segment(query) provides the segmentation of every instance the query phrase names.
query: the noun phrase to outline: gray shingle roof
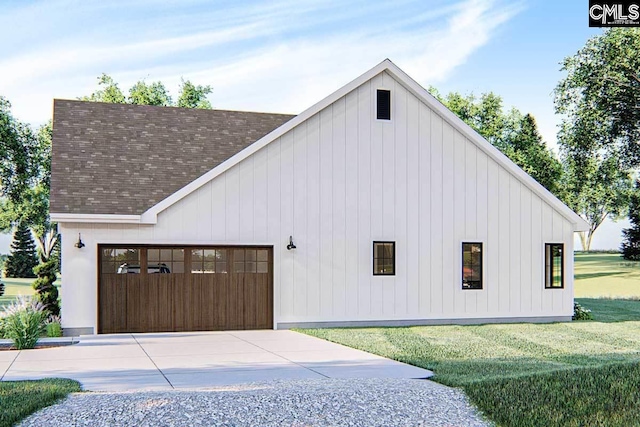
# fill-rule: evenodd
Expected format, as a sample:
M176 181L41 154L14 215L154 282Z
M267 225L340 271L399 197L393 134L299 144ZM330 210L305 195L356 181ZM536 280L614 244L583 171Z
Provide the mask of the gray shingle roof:
M51 194L51 212L79 214L115 214L136 215L140 214L294 117L290 115L232 111L191 109L87 102L71 100L54 100Z

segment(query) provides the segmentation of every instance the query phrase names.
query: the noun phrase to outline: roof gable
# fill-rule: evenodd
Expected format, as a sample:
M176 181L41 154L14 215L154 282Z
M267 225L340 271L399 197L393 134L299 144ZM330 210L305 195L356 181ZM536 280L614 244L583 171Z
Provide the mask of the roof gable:
M573 224L576 230L585 230L588 226L586 222L481 136L388 59L379 64L295 117L256 141L183 187L149 209L138 217L124 218L112 218L118 222L156 223L158 214L187 196L229 169L296 127L300 124L382 72L387 72L399 83L425 104L511 174L556 210L564 217ZM58 215L57 220L75 220ZM85 221L94 221L97 219L87 217ZM103 218L104 222L110 222L108 218ZM84 219L75 216L76 221Z

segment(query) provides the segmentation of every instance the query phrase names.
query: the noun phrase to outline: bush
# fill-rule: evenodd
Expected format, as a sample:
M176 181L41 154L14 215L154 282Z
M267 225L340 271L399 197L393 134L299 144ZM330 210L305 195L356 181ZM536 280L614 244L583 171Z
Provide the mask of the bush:
M593 317L591 313L591 310L587 309L582 306L577 302L574 302L574 314L572 318L572 320L593 320Z
M41 302L34 301L29 297L19 296L17 300L8 306L5 307L2 316L4 338L11 339L17 350L34 348L40 336L45 329L44 323L46 316L44 308Z
M0 296L3 296L5 292L5 287L4 282L3 284L0 280Z
M61 320L59 316L50 316L45 323L46 329L46 333L47 337L53 338L58 337L62 337L62 333Z
M58 300L58 291L54 283L56 279L57 260L51 257L49 260L45 261L34 268L34 271L38 277L31 286L37 291L35 298L43 304L44 308L49 316L59 316L60 312L60 308Z

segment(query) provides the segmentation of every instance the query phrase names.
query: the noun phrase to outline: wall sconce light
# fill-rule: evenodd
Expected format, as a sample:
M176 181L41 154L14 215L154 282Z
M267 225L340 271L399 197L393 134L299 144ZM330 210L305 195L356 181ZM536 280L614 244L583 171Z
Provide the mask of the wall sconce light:
M83 248L86 245L82 242L81 238L81 234L79 232L79 237L77 242L76 242L74 246L79 249Z
M287 249L289 250L296 249L296 247L294 243L293 244L292 236L290 236L289 244L287 245Z

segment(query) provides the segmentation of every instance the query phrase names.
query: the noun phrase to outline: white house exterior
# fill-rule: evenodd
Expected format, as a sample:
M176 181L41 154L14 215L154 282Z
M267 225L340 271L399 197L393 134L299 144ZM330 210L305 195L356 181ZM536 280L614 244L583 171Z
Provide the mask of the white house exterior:
M212 248L254 247L269 248L270 297L265 294L256 304L270 304L271 323L248 323L243 326L286 328L299 326L394 325L570 320L573 313L573 233L587 227L578 216L448 110L388 59L142 213L125 214L89 214L54 211L51 218L59 223L62 236L62 325L68 333L194 329L191 323L143 323L151 327L121 325L118 330L101 327L100 280L101 248L153 247ZM376 260L376 266L394 275L374 275L374 241L395 243L394 265ZM169 311L155 307L174 298L181 285L175 283L138 306L136 315L145 310ZM377 119L378 90L390 91L390 120ZM551 279L548 243L564 245ZM463 256L463 243L473 243L473 251L481 250L481 267ZM473 271L473 286L463 286L463 277ZM215 323L222 328L244 327L222 322ZM151 248L143 261L151 265ZM182 303L180 311L189 311L189 304ZM84 247L76 248L79 234ZM54 137L54 145L66 143ZM289 250L290 237L296 248ZM244 304L245 318L250 309Z

